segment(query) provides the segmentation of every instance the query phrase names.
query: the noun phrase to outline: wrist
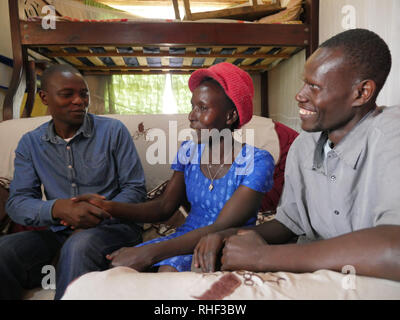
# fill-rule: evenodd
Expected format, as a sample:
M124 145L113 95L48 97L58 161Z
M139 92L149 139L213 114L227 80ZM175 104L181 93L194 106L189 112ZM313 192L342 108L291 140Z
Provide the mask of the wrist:
M51 216L53 220L60 220L61 218L59 210L60 204L61 204L63 199L56 199L51 209Z
M113 203L113 201L110 201L104 200L102 204L102 209L107 212L111 214L112 214L114 208Z

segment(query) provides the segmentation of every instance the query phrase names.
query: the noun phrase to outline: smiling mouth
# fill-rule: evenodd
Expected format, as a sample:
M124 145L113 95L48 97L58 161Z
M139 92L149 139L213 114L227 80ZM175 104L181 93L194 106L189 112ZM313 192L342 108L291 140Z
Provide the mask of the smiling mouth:
M307 110L302 108L299 108L299 114L302 115L315 115L316 113L317 112Z

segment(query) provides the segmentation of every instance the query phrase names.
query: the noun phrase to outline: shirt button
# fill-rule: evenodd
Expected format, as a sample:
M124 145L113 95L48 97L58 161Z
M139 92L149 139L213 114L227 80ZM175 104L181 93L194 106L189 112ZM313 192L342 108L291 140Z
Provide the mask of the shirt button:
M336 180L336 176L333 175L330 177L331 181L335 181Z
M72 183L71 186L75 188L77 186L76 183Z
M340 213L338 210L334 210L334 214L337 215L341 214Z
M67 146L66 149L69 150L70 150L70 146Z
M72 169L72 165L68 165L68 168L71 169Z

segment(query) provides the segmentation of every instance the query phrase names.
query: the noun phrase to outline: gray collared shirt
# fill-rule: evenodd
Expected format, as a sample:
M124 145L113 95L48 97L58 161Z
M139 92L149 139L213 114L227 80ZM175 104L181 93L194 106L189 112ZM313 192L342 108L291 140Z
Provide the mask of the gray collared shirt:
M302 132L290 148L286 163L284 191L277 212L276 219L285 225L303 240L314 240L330 238L361 229L384 224L391 224L400 225L400 106L385 107L381 113L375 112L369 114L356 125L334 148L327 152L327 158L324 160L324 147L328 137L325 132L313 133Z

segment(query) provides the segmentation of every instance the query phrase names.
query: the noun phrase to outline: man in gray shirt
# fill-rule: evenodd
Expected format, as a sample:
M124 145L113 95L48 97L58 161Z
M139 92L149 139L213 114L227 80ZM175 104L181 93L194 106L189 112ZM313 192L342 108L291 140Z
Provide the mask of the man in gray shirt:
M377 108L376 99L388 76L391 65L391 56L388 46L377 34L364 29L355 29L343 32L324 42L305 64L304 85L296 96L303 130L290 149L286 162L284 191L274 220L247 230L231 229L202 238L195 249L194 264L205 272L214 271L218 252L222 250L221 270L312 272L323 268L340 272L345 265L352 265L358 275L400 280L400 106ZM288 244L294 237L298 237L298 242Z

